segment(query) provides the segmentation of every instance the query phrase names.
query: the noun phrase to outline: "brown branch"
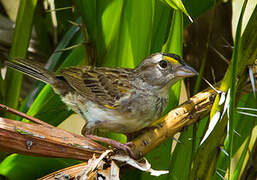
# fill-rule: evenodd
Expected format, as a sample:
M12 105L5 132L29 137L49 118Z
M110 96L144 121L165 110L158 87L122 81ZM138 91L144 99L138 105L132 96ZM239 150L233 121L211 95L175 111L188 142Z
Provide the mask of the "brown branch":
M46 180L63 179L74 179L77 175L81 173L87 164L88 163L81 163L79 164L62 169L54 172L43 177L38 179L39 180Z
M209 113L216 95L217 93L213 89L209 89L201 92L194 96L188 101L184 103L178 107L169 112L166 116L161 119L162 122L158 124L153 128L136 138L133 142L134 146L133 145L132 150L137 158L140 158L150 151L155 148L163 142L171 137L175 134L180 131L187 126L191 125L195 122L201 117L205 116Z
M65 158L70 158L82 160L87 160L91 158L94 153L97 157L98 156L107 149L106 148L87 138L77 135L71 133L61 129L53 127L35 124L20 122L22 121L16 121L3 118L0 118L0 149L3 151L12 152L34 156L60 157Z

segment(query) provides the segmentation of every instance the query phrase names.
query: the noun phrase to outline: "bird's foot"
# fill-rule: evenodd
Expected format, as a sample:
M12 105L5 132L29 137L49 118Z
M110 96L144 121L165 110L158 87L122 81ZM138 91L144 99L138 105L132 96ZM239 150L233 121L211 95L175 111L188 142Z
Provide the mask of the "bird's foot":
M130 155L132 158L136 159L136 157L134 153L131 149L130 146L134 145L133 142L129 142L125 144L123 144L119 142L108 138L96 136L97 135L84 135L87 137L93 140L104 143L110 145L115 148L123 151Z

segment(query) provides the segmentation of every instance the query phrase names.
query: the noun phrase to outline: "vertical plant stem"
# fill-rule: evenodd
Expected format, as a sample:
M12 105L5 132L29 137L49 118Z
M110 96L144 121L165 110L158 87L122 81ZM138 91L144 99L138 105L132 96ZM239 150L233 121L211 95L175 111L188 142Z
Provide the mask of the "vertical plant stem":
M9 60L12 60L17 57L25 58L26 57L27 49L29 44L32 27L33 22L33 18L35 10L37 4L37 0L21 0L17 17L15 30L14 33L13 41L9 56ZM17 109L20 92L22 80L22 74L16 71L8 69L8 71L6 77L6 82L5 80L6 85L5 104L11 107L16 108ZM6 117L10 118L10 119L15 117L15 115L8 113L6 113Z
M234 126L233 119L233 113L236 112L235 106L236 96L237 74L238 76L238 64L239 48L241 39L242 23L244 13L246 6L248 0L245 0L243 5L242 8L239 19L236 31L235 42L234 50L233 52L232 59L232 63L230 87L230 93L229 112L229 119L228 117L229 125L229 157L230 155L229 168L228 179L230 179L231 160L232 160L233 154L233 133Z

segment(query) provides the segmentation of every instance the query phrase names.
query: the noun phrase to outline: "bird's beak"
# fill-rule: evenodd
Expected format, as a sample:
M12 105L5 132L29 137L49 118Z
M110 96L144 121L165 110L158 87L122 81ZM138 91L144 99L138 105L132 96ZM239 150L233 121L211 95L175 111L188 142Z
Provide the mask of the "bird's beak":
M191 67L185 64L182 65L177 67L175 71L176 78L177 77L183 77L181 78L189 77L193 76L198 75L198 72Z

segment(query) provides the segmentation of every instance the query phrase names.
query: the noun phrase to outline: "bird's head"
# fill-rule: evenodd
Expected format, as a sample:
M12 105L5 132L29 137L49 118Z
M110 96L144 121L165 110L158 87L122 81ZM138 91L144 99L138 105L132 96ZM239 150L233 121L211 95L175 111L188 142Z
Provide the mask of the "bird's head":
M169 89L171 85L172 85L179 80L183 78L194 76L198 74L194 69L183 62L183 61L178 55L169 53L156 53L146 58L135 70L139 73L141 78L151 86L155 89L161 89L165 88Z

